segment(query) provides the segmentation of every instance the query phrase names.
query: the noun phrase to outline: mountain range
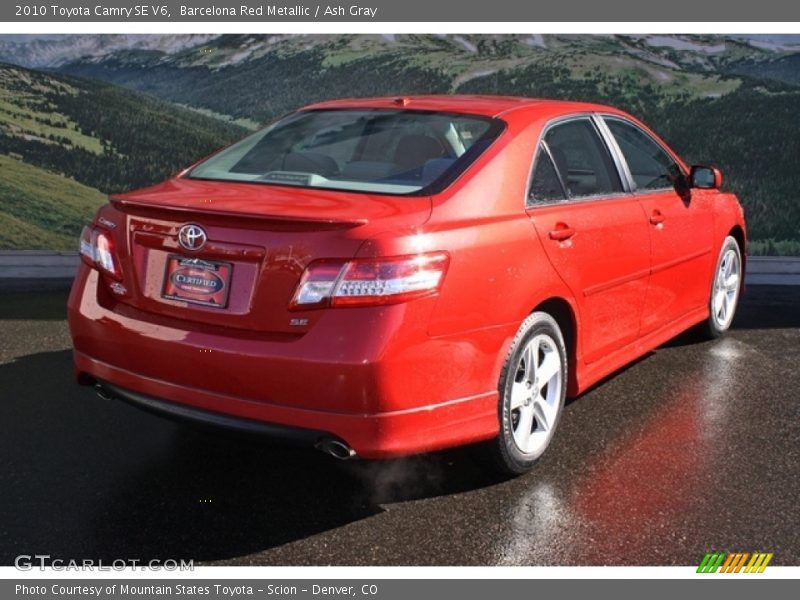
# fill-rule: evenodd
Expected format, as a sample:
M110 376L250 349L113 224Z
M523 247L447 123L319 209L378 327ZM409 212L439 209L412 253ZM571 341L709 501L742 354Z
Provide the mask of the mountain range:
M653 125L688 161L718 164L726 174L726 186L739 194L746 208L756 251L800 252L800 116L800 36L576 35L190 35L0 36L0 60L20 66L12 68L33 78L35 73L79 90L80 102L67 92L53 104L58 114L72 120L74 132L97 140L93 160L110 161L115 169L77 169L73 149L62 141L49 149L49 160L27 149L32 141L21 137L4 106L19 94L0 79L0 152L13 152L31 165L61 174L105 192L148 183L254 127L309 102L335 97L427 93L488 93L592 100L620 106ZM156 134L166 122L172 127L169 136ZM92 145L86 138L72 139L72 143ZM115 127L131 119L136 127ZM102 128L100 121L112 121L116 126Z

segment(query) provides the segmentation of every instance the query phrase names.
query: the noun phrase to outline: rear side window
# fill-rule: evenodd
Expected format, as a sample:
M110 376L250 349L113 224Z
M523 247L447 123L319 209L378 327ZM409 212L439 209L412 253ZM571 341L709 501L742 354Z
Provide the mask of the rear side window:
M544 140L550 151L555 167L565 185L569 199L618 193L622 191L620 179L612 160L594 125L589 118L579 118L552 126L546 133Z
M504 129L505 125L501 120L471 115L397 109L331 109L298 112L258 132L201 163L187 175L191 178L246 182L391 194L434 193L449 184L479 156Z
M531 178L531 185L528 197L528 204L558 201L562 201L566 199L566 194L559 176L554 166L547 147L543 144L541 144L538 151Z
M627 163L637 189L642 190L659 190L673 187L672 180L680 170L676 163L662 147L646 133L634 125L619 119L605 117L605 122L613 135Z

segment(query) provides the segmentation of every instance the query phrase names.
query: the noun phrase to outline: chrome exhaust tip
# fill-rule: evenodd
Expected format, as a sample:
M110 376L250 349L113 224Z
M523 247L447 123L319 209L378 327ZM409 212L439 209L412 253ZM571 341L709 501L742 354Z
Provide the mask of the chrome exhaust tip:
M111 392L104 387L98 381L94 385L95 393L96 391L97 396L104 400L111 401L115 399Z
M331 438L324 438L319 440L315 446L319 450L339 460L347 460L356 456L356 452L349 446L345 443L339 440Z

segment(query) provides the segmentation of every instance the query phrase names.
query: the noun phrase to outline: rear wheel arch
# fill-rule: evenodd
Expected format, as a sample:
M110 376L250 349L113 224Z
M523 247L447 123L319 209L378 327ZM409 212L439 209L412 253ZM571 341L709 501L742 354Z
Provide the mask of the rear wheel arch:
M506 475L520 475L530 470L548 448L557 428L564 406L566 388L565 371L569 371L567 351L563 333L554 316L547 312L536 310L529 314L520 326L509 349L498 383L498 435L484 446L495 465Z
M578 325L576 313L572 305L565 299L561 297L552 297L538 304L531 312L545 312L554 318L558 325L564 339L568 365L567 396L577 395L578 387L577 381L578 331Z

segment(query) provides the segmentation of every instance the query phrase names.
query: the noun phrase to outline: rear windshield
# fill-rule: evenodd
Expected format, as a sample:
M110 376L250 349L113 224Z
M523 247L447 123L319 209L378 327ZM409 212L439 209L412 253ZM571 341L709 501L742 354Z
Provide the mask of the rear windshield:
M455 179L485 150L504 128L502 121L478 116L406 110L365 109L304 110L276 122L209 158L192 169L187 176L191 178L344 190L385 194L409 194L430 193L443 188Z

